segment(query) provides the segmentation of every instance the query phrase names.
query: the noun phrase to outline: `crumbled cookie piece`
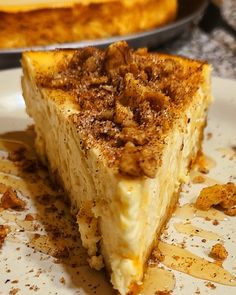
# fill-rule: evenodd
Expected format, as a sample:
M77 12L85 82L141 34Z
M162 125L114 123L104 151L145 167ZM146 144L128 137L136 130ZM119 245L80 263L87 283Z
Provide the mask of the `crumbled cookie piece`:
M33 238L29 241L28 246L32 248L37 251L47 254L56 258L65 258L69 257L69 251L66 245L65 246L65 241L62 239L53 238L46 235L43 235L35 234Z
M24 220L27 221L34 221L34 217L30 214L28 214L26 215Z
M3 195L1 199L1 206L5 209L12 209L20 211L25 209L26 203L17 196L16 192L15 192L10 188L8 188Z
M209 256L215 259L215 260L219 260L221 261L226 259L228 255L228 253L224 246L222 244L218 243L214 245L213 246L210 252Z
M3 225L0 225L0 248L1 248L4 242L5 238L7 235L9 231L8 227Z
M219 205L224 211L224 213L229 215L234 216L236 215L236 187L234 183L230 182L229 183L222 185L217 184L209 187L207 187L201 190L200 194L197 199L195 206L197 209L204 210L204 211L209 210L211 206L214 206Z

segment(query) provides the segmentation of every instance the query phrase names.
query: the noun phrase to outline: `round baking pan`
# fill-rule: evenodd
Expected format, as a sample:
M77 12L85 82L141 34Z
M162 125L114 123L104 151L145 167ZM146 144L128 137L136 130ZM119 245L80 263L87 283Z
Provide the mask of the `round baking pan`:
M190 27L198 23L207 5L208 1L206 0L179 0L178 11L177 17L175 21L168 24L149 31L141 32L135 34L122 36L116 36L104 39L83 41L70 43L53 44L51 45L12 49L6 49L0 50L0 69L16 67L20 65L20 60L22 52L28 50L52 50L58 48L79 48L89 46L105 47L110 44L117 41L122 40L126 40L131 46L135 48L140 47L146 47L154 49L171 39L178 36L178 35L186 30Z

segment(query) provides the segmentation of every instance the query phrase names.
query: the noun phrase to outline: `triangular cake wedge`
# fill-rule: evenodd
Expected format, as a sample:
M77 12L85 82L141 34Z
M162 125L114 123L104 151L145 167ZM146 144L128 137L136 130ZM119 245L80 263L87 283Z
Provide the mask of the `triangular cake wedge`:
M191 164L195 159L201 145L208 107L212 99L210 89L210 66L206 63L158 53L149 53L144 49L132 51L124 41L110 45L105 51L93 48L47 52L25 52L22 59L23 71L22 86L28 114L34 119L36 134L36 148L41 161L48 166L53 177L63 186L71 201L73 211L76 215L83 244L88 251L90 265L96 269L102 268L104 263L111 276L112 285L123 295L137 292L137 287L142 280L146 263L163 227L167 221L176 205L181 184L186 181Z

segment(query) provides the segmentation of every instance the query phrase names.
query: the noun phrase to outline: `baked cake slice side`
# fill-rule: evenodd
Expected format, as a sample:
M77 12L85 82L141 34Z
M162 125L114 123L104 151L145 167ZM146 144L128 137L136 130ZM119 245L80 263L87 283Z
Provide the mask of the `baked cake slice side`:
M172 71L175 63L182 69L180 75L187 75L188 70L191 75L183 81L170 77L173 81L168 87L170 97L176 94L182 102L178 102L168 109L172 117L169 123L164 124L165 111L162 115L162 131L156 141L152 141L152 151L155 155L154 166L149 146L145 149L141 145L135 146L136 142L126 142L124 147L114 148L115 141L103 136L96 139L94 134L85 136L90 130L91 116L86 122L82 120L80 114L87 111L78 103L78 93L58 86L52 87L42 83L42 77L53 77L52 82L69 66L72 59L77 53L76 51L57 51L53 52L32 52L24 53L22 62L24 74L22 80L23 93L25 100L28 114L34 119L37 137L36 142L36 149L43 163L49 166L52 174L62 185L71 200L72 210L76 215L83 244L88 250L90 266L100 270L104 262L111 275L111 280L113 285L122 295L131 292L135 293L136 285L141 282L146 263L153 247L157 242L162 227L166 222L177 203L180 185L187 180L189 168L201 147L202 135L206 120L206 112L211 100L210 85L210 68L207 64L178 57L173 57L161 54L147 55L153 65L157 63L160 67L164 64L168 65L164 70L165 74L157 83L166 83L166 71ZM123 132L126 127L117 131L119 140L131 135ZM99 117L99 123L110 121ZM152 126L147 124L146 128L152 132ZM111 90L108 81L105 89ZM135 60L141 58L133 53ZM136 159L137 155L142 157L142 161ZM104 130L110 131L108 124ZM182 92L178 89L187 88ZM140 174L134 175L136 170ZM118 123L119 129L122 124Z

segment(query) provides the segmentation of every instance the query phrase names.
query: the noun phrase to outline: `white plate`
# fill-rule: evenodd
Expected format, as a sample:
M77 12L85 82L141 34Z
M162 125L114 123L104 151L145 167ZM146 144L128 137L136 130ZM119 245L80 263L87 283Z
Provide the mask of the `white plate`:
M102 272L97 272L93 271L86 266L80 267L74 270L61 264L57 264L53 262L54 259L44 254L35 253L29 257L27 254L32 253L31 249L21 246L19 251L16 251L17 246L14 242L7 241L0 252L0 294L8 294L13 287L20 289L17 295L24 295L34 293L29 286L37 286L39 289L35 293L40 295L49 294L68 295L77 294L90 295L94 294L101 295L111 295L113 292L107 280ZM210 110L208 124L205 133L211 132L213 135L210 140L205 140L203 147L205 153L213 158L217 164L210 172L209 176L224 183L228 181L236 182L236 157L230 160L229 157L223 157L221 152L217 149L236 146L236 81L226 80L218 78L213 78L213 91L215 100ZM0 72L0 134L7 132L19 130L24 130L27 125L33 123L26 114L24 108L24 104L20 88L20 81L21 69ZM203 228L217 232L224 236L225 246L229 255L223 266L236 276L236 217L229 217L227 221L220 222L219 226L214 226L211 222L207 222L199 218L194 218L194 224ZM176 286L172 295L184 294L189 295L195 294L198 287L202 294L223 295L221 294L236 295L236 287L232 287L216 284L216 289L212 290L206 286L206 281L192 277L173 270L176 278ZM210 260L207 254L215 241L208 241L202 245L199 238L191 238L175 232L172 225L176 220L176 218L172 218L169 224L169 236L167 242L173 240L180 243L185 238L187 242L187 247L190 251ZM180 200L181 204L194 200L203 185L197 184L186 188L189 192L182 193ZM39 277L35 276L39 268L44 270ZM62 275L67 283L63 284L59 281ZM18 280L18 283L10 283L14 280ZM7 269L12 270L7 273ZM75 273L79 270L79 274Z

